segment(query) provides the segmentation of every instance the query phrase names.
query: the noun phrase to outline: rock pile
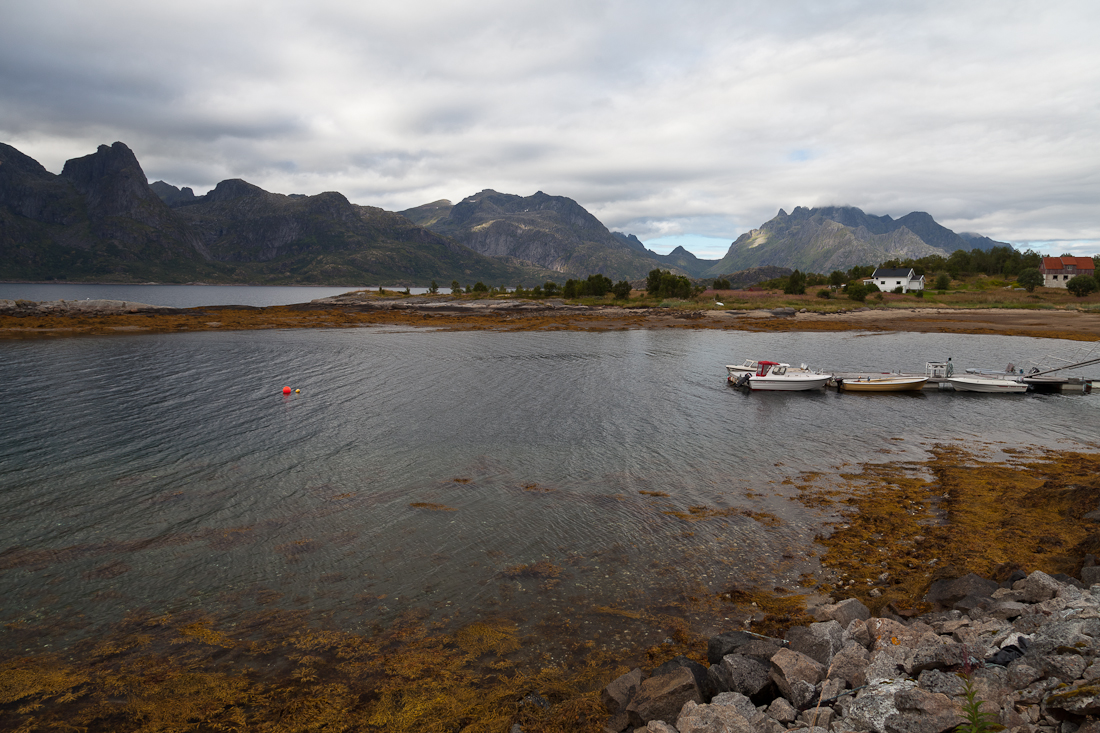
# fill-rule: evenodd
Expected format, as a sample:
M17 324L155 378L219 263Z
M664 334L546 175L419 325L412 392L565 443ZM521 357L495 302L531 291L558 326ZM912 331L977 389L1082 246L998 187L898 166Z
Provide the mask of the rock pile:
M810 609L818 623L790 629L781 641L744 631L725 633L708 640L708 667L681 656L657 668L647 677L638 668L613 681L601 693L610 718L603 728L606 733L768 733L805 728L809 733L852 731L886 733L945 733L966 722L967 693L992 722L1021 733L1100 733L1100 567L1085 567L1081 574L1090 587L1073 578L1035 572L1025 577L1021 572L1002 585L975 575L934 583L925 599L936 610L909 620L888 613L875 618L859 600L851 599Z

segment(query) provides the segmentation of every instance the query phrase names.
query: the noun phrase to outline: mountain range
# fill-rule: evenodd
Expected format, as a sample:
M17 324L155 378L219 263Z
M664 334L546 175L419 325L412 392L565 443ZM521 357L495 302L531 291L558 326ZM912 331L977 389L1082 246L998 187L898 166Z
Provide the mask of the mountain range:
M337 191L309 196L271 193L240 179L224 180L203 196L158 180L150 185L134 153L121 141L67 162L59 176L9 145L0 144L0 280L73 280L362 285L371 283L426 285L433 278L445 287L452 280L525 285L601 273L615 280L637 280L656 267L694 278L712 278L764 266L824 272L900 258L951 254L954 250L1006 246L975 234L956 234L920 211L898 218L870 215L854 207L795 208L738 237L721 260L700 259L680 246L665 256L650 251L635 235L611 231L573 199L539 192L527 197L485 190L454 204L444 199L400 212L353 204Z

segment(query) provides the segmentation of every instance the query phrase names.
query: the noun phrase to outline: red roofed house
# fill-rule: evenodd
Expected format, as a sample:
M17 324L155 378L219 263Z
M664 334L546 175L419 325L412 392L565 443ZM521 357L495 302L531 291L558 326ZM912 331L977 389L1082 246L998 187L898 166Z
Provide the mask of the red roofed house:
M1064 257L1044 257L1040 269L1044 277L1044 287L1050 287L1065 288L1067 282L1077 275L1095 275L1095 263L1091 257Z

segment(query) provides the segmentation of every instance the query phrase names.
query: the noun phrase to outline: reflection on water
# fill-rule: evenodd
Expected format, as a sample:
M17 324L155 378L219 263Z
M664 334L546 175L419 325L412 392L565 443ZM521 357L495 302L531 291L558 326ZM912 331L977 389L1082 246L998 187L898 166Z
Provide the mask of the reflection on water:
M924 361L952 356L962 367L1021 363L1052 351L1052 343L984 336L699 333L382 333L364 330L213 333L0 344L0 375L6 394L0 449L0 564L1 622L55 620L54 637L20 638L21 651L80 635L137 609L160 613L199 609L226 624L271 607L307 612L309 619L348 631L363 631L416 607L435 619L467 623L484 615L505 616L525 628L597 607L634 610L742 582L795 587L800 573L813 568L812 543L823 517L791 500L791 476L855 463L917 457L933 442L958 439L1067 445L1083 439L1081 425L1098 425L1095 396L860 395L839 393L744 393L727 387L723 365L752 356L842 370L922 370ZM632 637L607 613L583 621L613 649L662 639ZM282 397L283 384L302 390Z

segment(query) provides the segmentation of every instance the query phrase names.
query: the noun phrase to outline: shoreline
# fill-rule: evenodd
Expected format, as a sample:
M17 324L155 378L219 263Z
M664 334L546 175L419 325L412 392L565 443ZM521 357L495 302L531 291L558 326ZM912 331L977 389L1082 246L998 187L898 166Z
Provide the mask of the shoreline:
M51 338L85 335L160 333L207 331L394 326L454 331L471 330L521 331L567 330L592 331L687 329L734 330L756 332L835 332L848 331L988 334L1100 342L1100 312L1046 309L983 308L860 308L832 312L796 311L792 308L741 310L690 310L654 307L572 305L559 300L470 300L442 297L337 297L285 306L215 306L176 308L121 301L63 301L43 302L0 300L0 339Z

